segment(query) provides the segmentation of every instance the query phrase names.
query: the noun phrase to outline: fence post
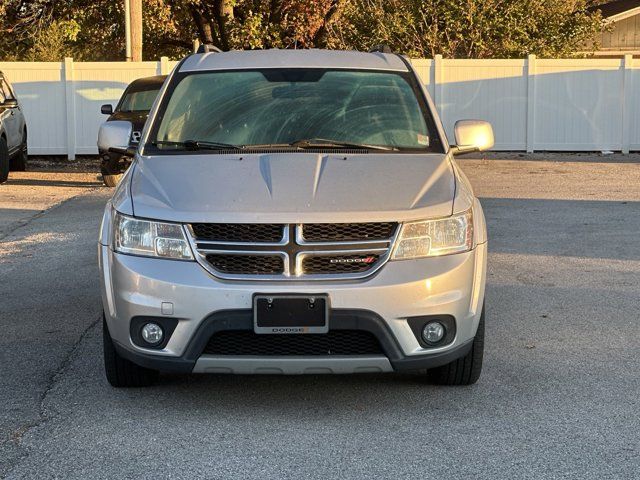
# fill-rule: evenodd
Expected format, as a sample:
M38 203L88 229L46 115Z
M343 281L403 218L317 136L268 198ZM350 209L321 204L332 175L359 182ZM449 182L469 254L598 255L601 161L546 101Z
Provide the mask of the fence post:
M168 57L164 56L160 58L160 75L168 75L169 73L169 61Z
M623 62L622 102L622 145L621 149L623 154L629 154L630 150L630 114L633 88L632 83L632 76L633 54L625 54Z
M535 146L535 119L536 91L536 55L530 54L527 58L527 105L526 110L527 114L526 127L526 153L533 153Z
M65 93L66 115L67 147L67 156L69 160L75 160L77 142L76 135L76 114L75 95L74 72L74 65L73 58L67 57L64 60L64 71Z
M442 82L443 76L443 59L442 55L438 54L434 56L434 102L439 115L440 115L441 119L443 118L442 106L443 100Z

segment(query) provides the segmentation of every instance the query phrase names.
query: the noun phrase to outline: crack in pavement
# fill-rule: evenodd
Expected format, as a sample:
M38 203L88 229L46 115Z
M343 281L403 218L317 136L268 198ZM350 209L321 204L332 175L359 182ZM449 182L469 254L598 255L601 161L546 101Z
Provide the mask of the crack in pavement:
M74 359L76 353L84 340L88 337L91 332L101 321L101 316L83 330L76 341L71 345L61 362L58 368L49 376L44 389L39 397L39 407L38 420L21 426L9 433L8 438L0 442L0 446L10 444L14 444L20 448L24 453L10 467L2 478L8 477L29 454L28 449L22 445L22 441L25 435L32 430L45 424L54 418L58 413L48 413L45 405L48 395L52 391L62 378Z

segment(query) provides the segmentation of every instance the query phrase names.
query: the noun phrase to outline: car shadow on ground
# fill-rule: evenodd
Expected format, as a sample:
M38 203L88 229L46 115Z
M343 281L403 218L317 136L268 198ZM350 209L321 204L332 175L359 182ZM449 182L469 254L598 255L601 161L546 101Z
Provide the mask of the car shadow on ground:
M29 179L23 178L9 178L5 185L28 186L57 187L93 188L97 186L101 186L102 182L98 179L96 174L95 180L80 180L76 181L51 179L37 179L33 178Z

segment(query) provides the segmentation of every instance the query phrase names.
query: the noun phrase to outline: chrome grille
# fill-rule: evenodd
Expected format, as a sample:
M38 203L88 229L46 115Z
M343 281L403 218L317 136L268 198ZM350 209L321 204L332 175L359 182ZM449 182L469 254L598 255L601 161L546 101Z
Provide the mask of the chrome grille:
M303 279L308 280L349 279L362 278L374 273L387 261L399 224L390 222L374 223L308 224L216 224L195 223L188 226L189 238L199 263L215 276L226 279L285 280Z

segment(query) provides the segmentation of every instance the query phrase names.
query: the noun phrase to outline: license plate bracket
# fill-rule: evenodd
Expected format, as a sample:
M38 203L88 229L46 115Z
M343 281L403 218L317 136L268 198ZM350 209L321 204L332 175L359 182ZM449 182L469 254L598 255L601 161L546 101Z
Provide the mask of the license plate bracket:
M256 294L253 298L253 320L255 333L262 334L292 334L327 333L329 325L329 299L327 294Z

